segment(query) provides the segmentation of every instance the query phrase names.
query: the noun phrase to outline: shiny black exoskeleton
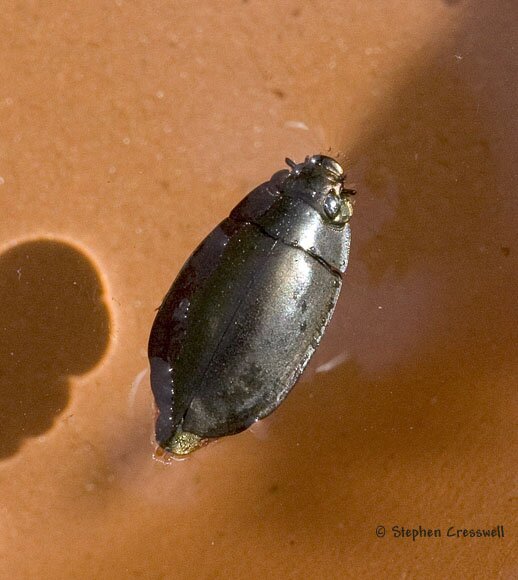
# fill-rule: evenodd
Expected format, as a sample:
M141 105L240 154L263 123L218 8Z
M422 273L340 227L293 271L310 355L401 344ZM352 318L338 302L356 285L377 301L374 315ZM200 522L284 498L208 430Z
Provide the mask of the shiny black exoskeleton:
M344 171L331 157L314 155L299 165L287 160L291 170L282 170L251 192L198 247L183 267L161 305L152 328L148 350L151 368L151 385L159 413L156 424L156 438L161 447L176 454L186 454L197 448L203 440L238 433L275 410L291 389L315 350L332 315L341 288L341 275L346 271L350 241L349 219L353 211L349 197L355 192L344 188Z

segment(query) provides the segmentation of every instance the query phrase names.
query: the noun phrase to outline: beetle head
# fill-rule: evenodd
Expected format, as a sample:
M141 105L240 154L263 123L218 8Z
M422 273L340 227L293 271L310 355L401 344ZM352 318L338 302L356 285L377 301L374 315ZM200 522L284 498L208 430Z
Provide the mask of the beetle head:
M349 197L355 193L352 189L345 189L343 185L346 175L340 164L332 158L324 155L315 155L307 158L303 163L297 164L289 159L285 159L291 170L282 185L282 192L289 196L301 199L317 210L326 223L341 227L349 220L352 214L352 204Z

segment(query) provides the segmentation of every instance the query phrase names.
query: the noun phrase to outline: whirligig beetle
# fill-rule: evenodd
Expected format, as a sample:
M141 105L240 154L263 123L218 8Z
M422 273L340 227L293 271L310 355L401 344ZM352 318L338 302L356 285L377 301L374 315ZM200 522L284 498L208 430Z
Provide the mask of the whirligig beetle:
M162 448L177 455L185 455L199 447L205 440L238 433L275 410L295 384L318 344L331 317L341 288L341 277L347 266L350 244L351 190L344 188L345 173L338 162L328 156L314 155L298 165L287 159L290 170L280 171L245 197L224 221L211 232L186 262L160 306L151 331L148 348L151 370L151 384L158 411L155 437Z

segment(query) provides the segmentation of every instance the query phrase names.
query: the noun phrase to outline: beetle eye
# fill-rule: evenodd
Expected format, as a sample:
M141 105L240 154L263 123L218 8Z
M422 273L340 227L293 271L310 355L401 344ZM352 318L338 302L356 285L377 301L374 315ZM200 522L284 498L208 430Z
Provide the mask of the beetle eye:
M330 192L325 198L323 203L324 213L333 224L340 227L349 221L352 214L352 204L349 199L345 196L340 197L333 192Z
M338 214L340 210L341 202L337 196L333 194L330 194L325 198L323 206L325 211L327 215L330 219L335 219Z

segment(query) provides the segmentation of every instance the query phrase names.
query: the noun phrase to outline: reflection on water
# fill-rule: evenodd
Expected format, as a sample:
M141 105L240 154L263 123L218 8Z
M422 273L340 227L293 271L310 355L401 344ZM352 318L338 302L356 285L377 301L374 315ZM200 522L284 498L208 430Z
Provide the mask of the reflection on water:
M0 459L14 454L24 439L40 435L50 428L54 419L66 407L69 397L69 376L85 374L99 362L108 345L110 323L109 314L103 299L103 289L98 274L89 259L77 249L66 243L54 240L39 239L18 244L0 255Z

